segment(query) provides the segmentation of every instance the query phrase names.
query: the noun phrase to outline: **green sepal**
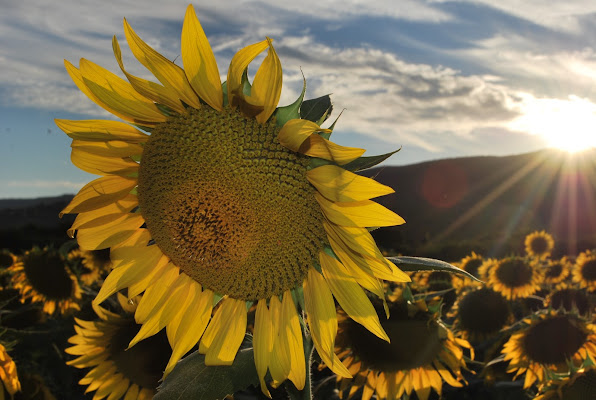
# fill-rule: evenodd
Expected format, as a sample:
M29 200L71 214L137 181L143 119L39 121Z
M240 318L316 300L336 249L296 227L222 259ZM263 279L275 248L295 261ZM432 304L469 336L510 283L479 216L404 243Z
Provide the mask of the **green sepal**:
M349 171L355 172L367 169L375 166L379 164L387 159L394 154L400 151L402 147L392 152L386 153L381 155L360 157L353 161L342 166L345 169Z
M276 118L276 123L278 127L283 127L287 121L300 118L300 109L303 102L304 97L306 89L306 80L303 75L303 87L302 91L300 95L295 102L289 105L277 108L273 116Z
M411 272L422 271L440 271L453 273L462 275L477 282L483 282L478 279L466 271L441 260L420 257L399 256L395 257L388 257L386 258L403 271Z
M174 111L169 107L165 105L157 103L155 103L155 104L158 109L164 116L169 117L173 115L178 114Z
M326 95L315 99L305 100L300 108L300 118L308 120L314 122L320 126L329 116L333 109L333 105L331 99L329 95ZM329 137L324 137L327 139Z
M251 91L252 87L249 81L248 76L248 68L246 68L243 73L242 76L241 80L242 90L243 94L248 97L251 95Z
M222 84L223 99L222 103L223 107L229 106L228 105L229 103L227 85L227 81L224 81Z
M205 366L205 356L197 351L181 360L158 388L154 400L179 399L221 399L238 391L245 389L251 385L258 386L259 380L254 362L254 356L253 347L238 350L238 352L231 366Z

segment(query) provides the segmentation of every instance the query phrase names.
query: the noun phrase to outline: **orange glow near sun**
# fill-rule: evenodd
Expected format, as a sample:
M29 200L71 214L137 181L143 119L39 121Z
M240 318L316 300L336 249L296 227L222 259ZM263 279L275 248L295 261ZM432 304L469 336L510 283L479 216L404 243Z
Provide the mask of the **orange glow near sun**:
M568 100L552 99L533 99L527 102L520 117L513 121L510 127L516 130L527 132L541 136L549 147L557 148L572 153L596 147L596 105L588 100L579 98L571 95Z

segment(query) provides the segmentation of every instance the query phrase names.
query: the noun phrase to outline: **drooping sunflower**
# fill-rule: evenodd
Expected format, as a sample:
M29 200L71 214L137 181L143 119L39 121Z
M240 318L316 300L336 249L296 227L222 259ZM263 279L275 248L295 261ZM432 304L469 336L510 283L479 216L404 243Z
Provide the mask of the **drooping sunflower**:
M555 310L563 309L568 312L576 312L581 315L585 315L592 312L594 307L591 303L589 298L583 290L570 287L564 287L550 293L545 300L545 305L550 307Z
M350 376L333 352L336 325L334 297L346 312L381 338L388 338L364 289L383 297L382 280L409 281L408 277L383 257L366 228L402 224L404 219L369 199L393 192L391 188L353 173L364 150L336 145L328 140L331 129L320 128L324 116L315 122L299 118L302 95L293 105L275 110L281 93L282 68L270 38L239 50L231 61L223 88L213 52L193 8L188 6L182 30L181 53L184 70L145 44L124 19L125 35L133 55L158 78L159 84L130 75L123 66L118 40L113 39L114 54L128 82L84 58L78 68L66 61L66 68L78 87L93 101L128 123L107 120L55 121L73 139L71 160L82 170L103 176L84 186L62 213L79 213L70 231L83 249L96 250L110 247L114 270L107 277L94 303L99 304L115 292L127 288L129 297L145 292L135 317L143 326L131 342L131 346L166 327L177 334L172 338L173 354L164 372L168 374L180 358L200 340L199 351L206 354L206 365L232 364L246 329L246 302L257 302L254 333L255 362L264 392L268 391L263 379L269 369L275 385L288 378L300 389L305 385L305 367L299 318L292 294L296 288L304 288L305 312L316 349L337 374ZM269 50L250 85L246 69L257 54ZM212 315L215 294L224 297Z
M552 235L543 230L533 232L527 235L524 242L525 246L525 250L527 254L531 257L539 259L544 259L548 258L551 254L554 247L554 240Z
M0 378L3 384L3 388L1 388L0 398L4 399L4 391L8 392L11 397L21 390L21 385L18 376L17 372L16 365L8 353L4 345L0 344Z
M591 292L596 291L596 252L591 250L586 250L578 255L573 272L573 281L579 284L580 288L587 288L587 290Z
M569 364L577 368L582 368L587 360L594 360L596 356L596 326L574 314L550 311L546 313L537 313L522 321L523 327L520 331L512 335L503 348L504 360L509 362L507 372L516 373L515 377L525 374L524 388L529 388L533 383L545 383L552 374L569 372Z
M540 289L540 284L543 279L542 273L533 262L523 257L515 256L511 256L499 260L488 272L488 280L487 285L495 291L500 293L506 298L510 300L525 297L531 295Z
M572 269L572 264L568 258L565 256L557 260L548 260L544 266L544 283L551 286L556 287L562 282L569 276Z
M155 394L164 369L171 354L171 349L164 331L128 349L128 344L142 327L135 322L133 314L136 304L131 305L125 296L119 294L118 299L124 315L111 312L98 305L92 305L100 320L86 321L75 318L76 323L75 328L76 334L68 340L73 346L66 349L66 353L79 357L66 363L77 368L92 368L78 383L82 385L88 385L86 392L96 391L93 399L102 399L106 397L113 399L151 399Z
M472 349L467 341L456 337L433 313L421 309L420 305L407 305L402 301L389 304L390 319L382 318L382 325L391 340L389 343L380 339L349 318L341 317L336 343L338 352L353 378L338 376L342 396L349 389L349 397L362 388L362 400L369 400L375 393L378 399L396 400L415 392L420 400L428 399L432 388L438 395L442 393L443 382L455 387L462 387L464 380L461 369L466 367L463 348Z
M20 291L22 303L29 299L35 303L43 303L43 311L51 315L58 309L63 314L73 310L80 310L78 302L81 298L81 292L76 277L68 268L66 262L57 250L49 247L41 248L34 247L18 258L17 262L10 268L12 275L12 286Z
M504 298L502 294L486 287L469 286L467 290L463 290L454 307L452 313L455 319L455 325L464 338L473 341L481 341L493 335L505 327L512 321L512 311L508 301Z
M79 249L81 248L73 250L68 253L68 259L72 262L76 263L80 270L80 274L79 277L82 282L87 285L91 285L99 280L103 274L106 274L111 268L111 262L109 249L93 250L91 251Z
M539 395L533 400L584 400L596 398L596 366L591 366L582 369L562 379L550 382L542 387Z

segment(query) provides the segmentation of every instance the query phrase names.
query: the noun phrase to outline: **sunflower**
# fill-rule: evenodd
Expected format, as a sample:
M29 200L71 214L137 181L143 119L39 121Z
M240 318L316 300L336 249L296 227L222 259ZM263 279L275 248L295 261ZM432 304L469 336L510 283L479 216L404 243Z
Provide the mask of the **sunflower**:
M508 372L516 372L515 378L525 373L524 388L529 388L534 382L543 383L553 374L568 372L570 364L577 368L581 368L586 361L590 362L596 358L596 326L573 314L552 312L536 314L522 321L523 328L518 332L512 335L503 348L504 360L509 362Z
M564 287L549 294L545 300L545 305L550 307L555 310L563 309L564 311L571 312L576 312L583 316L593 311L592 308L589 297L582 290L569 287Z
M487 281L488 279L490 270L498 264L499 260L492 258L488 258L490 259L485 259L482 263L478 268L478 276L480 280Z
M541 231L536 231L531 233L526 236L524 244L525 244L525 250L528 255L533 258L542 259L548 258L551 254L554 247L554 240L552 235L543 230Z
M105 249L89 251L78 249L74 249L68 253L68 257L69 261L74 262L81 270L79 278L85 285L91 285L99 280L103 274L108 272L111 268L111 263L109 249Z
M455 318L455 325L462 333L463 337L473 341L481 341L491 336L505 327L508 323L512 322L512 312L508 301L499 293L489 288L485 287L478 288L475 286L469 286L467 290L464 290L455 305L452 313Z
M537 268L535 264L525 258L517 256L512 256L499 260L488 272L488 286L505 297L510 300L525 297L531 295L541 288L539 285L543 278L541 272Z
M578 255L573 273L573 281L578 283L581 288L587 288L587 290L591 292L596 291L596 252L591 250L586 250Z
M5 347L0 343L0 379L2 380L3 386L2 393L0 393L0 398L4 399L4 391L8 392L11 397L17 392L21 390L21 385L17 374L16 365L12 359L9 355Z
M432 389L441 396L443 381L454 387L461 387L463 379L461 369L466 367L462 347L472 349L466 340L456 338L450 330L442 324L435 314L421 309L420 305L407 305L403 302L389 303L390 317L381 321L382 325L391 340L389 343L380 339L349 318L341 317L336 341L339 354L354 379L338 376L341 394L349 389L349 397L362 388L362 399L369 400L375 392L378 399L400 399L404 394L409 395L414 391L420 400L427 400Z
M10 269L13 275L12 280L13 287L20 291L22 303L29 299L34 303L39 302L43 303L43 311L51 315L57 309L63 314L71 310L80 310L78 302L81 298L81 292L76 278L68 268L64 259L56 250L48 247L42 249L35 247L22 255Z
M544 267L544 283L551 285L556 287L568 277L572 268L572 264L566 256L558 260L551 260L547 261Z
M459 268L467 272L476 278L480 279L480 268L484 262L484 258L473 251L471 254L463 258L460 262L456 264ZM470 285L475 285L477 286L481 284L466 277L458 275L454 277L453 282L454 286L459 289L466 287Z
M254 336L255 362L263 391L268 392L264 380L268 368L276 385L288 378L302 390L306 372L298 310L293 296L303 288L306 315L316 349L336 373L350 376L333 352L336 325L334 298L350 316L383 339L388 339L364 290L383 296L382 280L406 281L410 278L383 257L366 228L402 224L404 219L369 199L394 192L391 188L349 171L364 150L336 145L328 140L331 130L319 127L325 116L314 122L299 118L300 97L293 105L276 110L282 83L281 65L270 38L243 48L232 58L223 89L214 55L192 6L188 6L182 30L181 47L183 70L143 42L124 19L125 35L132 53L156 77L160 84L133 76L124 69L118 40L113 39L113 51L128 82L84 58L78 68L66 61L66 68L78 87L94 102L128 123L109 120L55 121L73 139L72 162L83 170L103 176L84 186L62 213L79 213L69 233L76 236L80 247L91 251L110 247L114 269L106 279L94 303L98 304L125 287L131 298L145 291L135 317L143 326L131 342L131 346L165 328L176 333L172 338L173 354L164 372L167 376L179 359L200 340L199 351L206 354L206 365L231 365L246 331L246 302L257 303ZM257 54L269 50L250 85L246 69ZM223 299L214 310L215 297Z
M141 325L135 322L133 313L137 303L133 301L131 305L125 296L119 294L118 299L121 307L125 312L123 317L97 305L92 305L100 320L86 321L76 318L75 330L77 334L68 340L73 346L66 349L66 353L79 357L66 363L77 368L93 368L78 382L82 385L88 385L86 392L96 391L93 399L102 399L106 397L113 399L120 399L123 395L125 399L150 399L155 395L158 384L171 352L165 332L156 335L127 350L129 341L141 330Z
M16 256L11 252L7 249L0 249L0 270L4 270L8 268L13 265L16 260Z
M534 400L584 400L596 398L596 366L592 366L582 369L560 380L553 381L541 388L540 393Z

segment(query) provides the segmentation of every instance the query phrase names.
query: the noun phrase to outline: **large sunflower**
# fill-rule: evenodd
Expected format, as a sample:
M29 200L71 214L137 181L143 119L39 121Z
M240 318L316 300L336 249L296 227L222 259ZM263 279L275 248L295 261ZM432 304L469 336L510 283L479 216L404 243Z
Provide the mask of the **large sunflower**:
M551 374L569 372L569 362L576 368L581 368L587 360L596 360L596 326L573 314L552 312L542 314L535 314L531 317L522 321L523 327L520 331L512 335L503 348L504 360L509 362L508 372L515 372L517 377L525 373L524 388L528 388L535 382L542 383L549 379Z
M21 301L24 302L29 299L35 303L43 303L43 311L51 315L58 309L62 313L80 309L78 302L81 298L81 291L76 278L68 268L66 262L57 250L47 247L42 249L34 247L19 258L10 268L13 275L12 280L13 287L19 290L21 295Z
M350 376L333 351L337 323L333 296L351 317L382 338L388 339L363 288L383 297L382 279L406 282L409 278L383 257L366 228L402 224L404 219L369 199L393 192L391 188L349 171L345 165L360 157L365 150L339 146L327 140L330 131L309 120L286 118L296 104L276 112L282 81L281 64L269 38L239 50L231 61L223 89L214 55L192 6L188 7L182 30L181 49L182 69L144 43L124 20L125 35L133 55L158 78L159 84L130 75L123 66L118 41L113 39L114 54L129 82L82 58L78 68L67 62L65 66L79 89L100 106L129 123L107 120L55 121L73 139L72 162L82 170L104 176L84 186L62 213L79 213L72 228L82 249L95 250L110 247L114 267L94 302L99 303L125 287L130 297L145 292L134 317L144 325L131 342L131 346L167 327L174 351L164 373L169 373L180 358L200 340L199 351L206 354L206 365L232 364L246 330L246 302L257 302L254 335L255 362L264 392L267 368L276 384L288 378L301 390L306 374L299 317L293 297L297 288L304 288L305 310L313 340L322 359L341 375ZM262 51L269 50L250 85L246 73L249 63ZM214 298L223 298L212 315Z
M427 400L432 389L441 396L443 382L455 387L461 387L463 379L461 369L466 367L462 347L472 349L466 340L456 338L450 330L442 324L438 318L420 305L406 305L403 301L389 304L390 318L382 320L382 325L391 339L390 343L380 339L349 318L341 318L337 339L337 350L354 379L339 376L341 394L348 390L350 396L362 388L362 400L369 400L375 392L378 399L395 400L415 392L420 400Z
M5 347L0 343L0 378L3 384L3 388L0 388L0 398L4 399L4 389L11 397L15 395L15 393L21 390L21 385L18 376L17 372L16 365L12 359L9 355Z
M78 382L82 385L88 385L86 392L96 391L93 399L102 399L106 396L110 399L119 399L123 397L127 399L150 399L155 395L158 384L171 352L166 335L163 332L129 349L128 344L141 328L141 325L136 323L133 316L130 312L135 310L136 303L130 304L125 297L119 294L118 298L121 308L130 313L122 316L109 311L97 305L92 306L100 319L95 321L86 321L76 318L75 330L77 334L68 340L73 346L66 349L65 352L79 357L66 363L77 368L93 368Z
M541 272L533 262L523 257L516 256L512 256L500 260L488 270L488 286L505 297L510 300L525 297L531 295L540 289L539 285L543 279Z
M546 232L545 230L533 232L527 235L524 242L525 246L525 250L527 254L531 257L540 259L544 259L548 258L551 254L554 247L554 241L553 236Z
M596 291L596 252L591 250L586 250L578 255L573 272L573 281L578 283L581 288L587 288L587 290L591 292Z

